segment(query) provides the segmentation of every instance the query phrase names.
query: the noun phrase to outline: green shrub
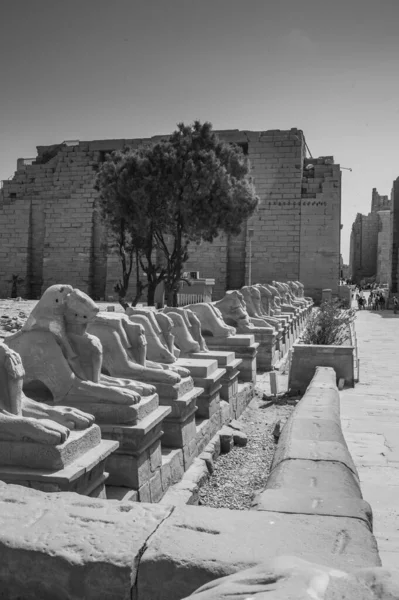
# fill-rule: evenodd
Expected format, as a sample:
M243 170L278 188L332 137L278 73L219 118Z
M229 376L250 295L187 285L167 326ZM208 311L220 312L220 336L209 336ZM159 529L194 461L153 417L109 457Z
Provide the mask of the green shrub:
M346 341L350 339L350 324L354 321L356 314L355 309L347 309L343 308L339 300L332 300L327 302L323 302L320 307L313 310L308 321L302 337L302 342L306 344L319 345L343 345Z

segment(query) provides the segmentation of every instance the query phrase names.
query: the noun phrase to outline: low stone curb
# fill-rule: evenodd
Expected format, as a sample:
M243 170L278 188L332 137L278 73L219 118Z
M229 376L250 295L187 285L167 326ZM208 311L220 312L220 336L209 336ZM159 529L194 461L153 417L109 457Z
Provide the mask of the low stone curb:
M317 367L316 372L304 395L282 430L265 490L255 497L252 509L297 514L320 515L361 519L372 531L372 511L370 505L362 499L357 470L347 447L341 428L339 405L340 401L335 372L331 367Z
M233 420L229 426L224 425L211 440L200 455L195 459L180 481L169 488L161 500L160 504L176 506L189 505L194 505L198 504L199 498L199 491L212 473L214 469L214 462L221 453L225 453L231 450L234 444L242 446L246 445L248 436L239 429L241 427L237 420Z

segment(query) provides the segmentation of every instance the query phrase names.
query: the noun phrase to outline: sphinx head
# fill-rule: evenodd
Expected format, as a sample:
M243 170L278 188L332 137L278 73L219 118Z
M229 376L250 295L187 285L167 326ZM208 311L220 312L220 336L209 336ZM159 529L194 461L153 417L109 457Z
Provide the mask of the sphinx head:
M52 313L60 314L63 313L67 297L73 290L72 286L64 284L57 284L50 287L46 289L38 303L37 308L39 310L44 310L48 315Z
M73 289L67 296L65 306L65 318L68 323L79 324L87 324L93 321L99 311L99 308L91 298L86 294L77 289Z

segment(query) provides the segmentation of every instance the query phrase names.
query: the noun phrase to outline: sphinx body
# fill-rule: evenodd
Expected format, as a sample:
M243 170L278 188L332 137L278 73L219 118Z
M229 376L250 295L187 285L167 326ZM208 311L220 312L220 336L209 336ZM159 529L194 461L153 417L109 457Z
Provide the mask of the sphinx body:
M34 401L23 393L23 384L24 370L20 356L5 344L0 343L0 440L16 442L30 441L46 445L58 445L64 443L72 429L86 429L94 423L94 417L75 408L58 406L54 407Z
M116 408L115 422L131 422L136 414L132 407L142 399L134 381L106 377L101 374L102 358L102 347L98 338L87 333L88 323L95 318L99 309L87 295L77 290L71 290L66 296L62 304L63 326L61 336L66 336L71 347L77 358L71 362L65 349L65 339L58 340L52 332L51 327L45 330L38 329L22 330L6 339L7 345L20 353L25 370L25 387L40 397L44 390L51 393L47 400L51 400L56 404L64 404L80 407L88 406L97 419L102 419L107 411L103 408L108 405ZM39 318L42 310L48 311L48 305L40 307L41 299L36 307ZM77 360L80 376L75 370Z
M185 310L169 307L165 311L173 324L173 333L177 347L184 354L188 354L200 351L200 345L191 334L191 325Z
M147 342L147 356L149 360L159 363L170 365L177 361L174 353L169 350L161 329L156 319L154 312L149 310L146 311L130 307L125 312L133 323L141 324L144 329Z
M224 320L221 312L218 308L215 303L199 303L185 306L185 308L193 312L200 322L201 326L201 331L203 335L208 336L226 338L236 334L236 328L228 324Z
M240 290L243 296L247 311L252 321L253 318L260 319L264 322L264 326L271 327L275 330L279 329L280 324L278 320L268 315L262 306L260 290L255 286L245 286Z
M227 324L235 327L238 333L267 333L272 334L274 331L273 327L266 325L264 320L250 317L247 311L243 297L243 295L237 290L231 290L226 292L225 296L220 300L213 303L220 311L224 320Z
M190 309L186 307L163 307L162 312L167 314L171 318L175 328L174 333L176 337L176 344L184 353L197 352L209 352L209 351L202 333L202 329L200 320L196 314ZM177 320L173 315L179 315L183 322ZM184 349L180 347L184 345Z
M146 359L147 340L143 326L130 320L128 316L124 314L100 313L89 326L88 330L100 339L103 349L103 360L102 371L114 377L124 377L134 379L137 386L140 381L143 389L140 394L145 396L156 391L152 384L162 383L175 384L181 380L181 375L176 371Z
M277 312L274 303L273 299L273 295L266 285L262 284L256 284L255 286L259 291L261 298L261 306L263 309L265 314L272 320L271 322L278 324L280 322L277 316Z
M163 332L158 323L157 313L150 309L138 309L130 307L125 311L131 322L142 325L144 329L147 342L147 357L146 366L154 369L172 371L179 375L178 381L180 381L180 377L189 377L188 370L175 364L179 351L173 344L173 350L170 351L163 335ZM166 314L159 320L163 327L167 328L172 336L173 323Z

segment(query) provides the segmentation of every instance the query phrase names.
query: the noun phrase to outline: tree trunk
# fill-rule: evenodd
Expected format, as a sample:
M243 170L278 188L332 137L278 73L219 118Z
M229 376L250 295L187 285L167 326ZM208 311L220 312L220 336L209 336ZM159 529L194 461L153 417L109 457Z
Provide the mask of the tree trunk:
M154 306L155 304L155 291L157 286L157 282L151 281L149 281L148 284L147 296L147 300L148 306Z

